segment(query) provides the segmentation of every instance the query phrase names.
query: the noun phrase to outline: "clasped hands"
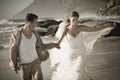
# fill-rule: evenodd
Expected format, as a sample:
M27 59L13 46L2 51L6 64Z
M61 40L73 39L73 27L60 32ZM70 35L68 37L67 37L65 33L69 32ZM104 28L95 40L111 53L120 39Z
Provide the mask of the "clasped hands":
M53 43L55 48L60 49L61 48L59 43Z

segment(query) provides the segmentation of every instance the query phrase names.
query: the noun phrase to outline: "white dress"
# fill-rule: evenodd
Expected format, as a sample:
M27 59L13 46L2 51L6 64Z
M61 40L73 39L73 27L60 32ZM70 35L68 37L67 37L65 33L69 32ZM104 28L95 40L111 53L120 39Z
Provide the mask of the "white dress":
M53 67L57 64L56 70L53 73L52 80L90 80L90 78L87 74L85 68L86 68L85 63L86 65L86 54L89 54L92 50L94 44L97 39L98 38L102 35L106 33L110 32L111 29L110 28L108 29L108 28L100 31L88 33L86 32L79 32L79 34L75 37L74 37L67 33L67 34L62 41L60 45L61 47L61 49L57 49L55 48L51 50L50 58L51 60L51 67ZM60 38L63 32L62 32L64 24L63 22L62 24L60 24L59 28L56 34L56 37Z

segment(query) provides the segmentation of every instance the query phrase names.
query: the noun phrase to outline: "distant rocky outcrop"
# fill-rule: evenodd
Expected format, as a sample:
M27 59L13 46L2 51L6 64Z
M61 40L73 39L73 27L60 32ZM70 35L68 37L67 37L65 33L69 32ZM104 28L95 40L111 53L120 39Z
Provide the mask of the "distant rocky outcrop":
M109 34L105 35L105 37L116 36L120 36L120 23L115 23L116 27L114 29L113 28Z
M120 16L120 0L104 0L108 2L104 7L99 10L99 12L101 15L110 16Z
M0 45L0 49L3 49L5 47L1 46Z
M37 30L40 35L43 36L53 36L51 37L55 36L55 34L59 26L59 24L63 21L58 21L51 19L52 20L47 20L39 21L39 25ZM82 24L83 25L92 26L96 26L100 25L101 26L105 24L112 23L114 23L115 28L108 34L104 36L106 37L115 36L120 36L120 23L112 21L102 20L90 19L87 19L79 21L80 26ZM22 25L16 26L19 27L20 27L24 25L23 23Z
M55 34L59 26L60 25L51 25L53 26L49 26L47 31L48 31L46 35L47 36L53 36L51 37L55 36Z
M56 31L57 31L58 27L58 25L63 21L57 21L53 19L51 19L47 20L39 21L38 27L39 27L37 30L40 35L43 36L47 35L48 36L49 35L54 36ZM20 25L16 26L19 28L24 26L24 24L22 24ZM45 30L41 30L41 28L47 29Z
M46 20L44 21L40 21L39 23L39 27L46 28L47 28L52 25L57 25L61 23L62 21L50 20Z

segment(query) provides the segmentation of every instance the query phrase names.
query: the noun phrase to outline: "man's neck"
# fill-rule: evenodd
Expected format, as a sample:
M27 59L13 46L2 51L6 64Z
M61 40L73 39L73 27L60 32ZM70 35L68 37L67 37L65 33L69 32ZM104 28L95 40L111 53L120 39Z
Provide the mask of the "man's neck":
M31 28L30 27L30 26L25 25L23 28L23 29L26 34L31 34L32 32Z

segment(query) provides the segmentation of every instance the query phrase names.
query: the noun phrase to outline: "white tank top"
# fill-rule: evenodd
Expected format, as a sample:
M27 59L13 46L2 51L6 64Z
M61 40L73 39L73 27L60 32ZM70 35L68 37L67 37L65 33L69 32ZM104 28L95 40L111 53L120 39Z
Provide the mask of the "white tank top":
M36 42L36 38L35 34L32 33L32 37L30 39L26 38L24 34L22 32L21 36L21 40L19 48L20 64L27 63L29 63L33 61L38 58L38 57L35 46Z

